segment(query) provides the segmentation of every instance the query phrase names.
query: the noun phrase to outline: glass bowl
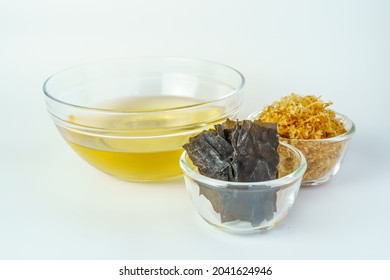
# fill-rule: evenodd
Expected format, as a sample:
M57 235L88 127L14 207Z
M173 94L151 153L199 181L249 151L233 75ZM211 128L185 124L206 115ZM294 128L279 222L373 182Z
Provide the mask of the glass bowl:
M306 161L303 155L299 150L288 144L281 142L278 148L280 160L278 167L278 178L274 180L259 182L232 182L213 179L200 174L185 151L180 158L180 164L184 174L185 183L190 197L194 206L202 218L210 224L220 229L231 233L242 234L250 234L268 230L279 224L287 215L294 202L300 187L301 181L306 168Z
M159 181L174 178L181 175L179 161L183 144L187 142L189 137L226 119L236 117L242 101L242 95L245 82L243 75L231 67L213 62L190 59L162 57L136 57L132 58L106 60L73 67L53 75L46 80L43 86L48 111L61 134L71 147L84 159L97 168L117 178L132 181Z
M288 143L299 149L304 155L307 161L307 170L303 177L302 186L313 186L322 184L326 182L334 175L338 172L344 159L351 139L356 129L354 123L346 116L337 112L335 117L342 122L346 130L346 133L330 138L309 140L305 139L291 139L280 137L280 141ZM259 111L251 114L248 118L252 120L256 120L262 111Z

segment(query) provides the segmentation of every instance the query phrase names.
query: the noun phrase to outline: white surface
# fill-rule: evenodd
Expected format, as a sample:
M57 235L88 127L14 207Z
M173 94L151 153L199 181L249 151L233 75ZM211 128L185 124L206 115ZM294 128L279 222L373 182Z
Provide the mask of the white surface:
M1 98L0 195L0 259L390 259L390 254L390 166L389 162L390 24L388 1L140 1L10 1L0 0L0 94ZM320 187L301 189L290 215L276 228L266 233L252 236L235 236L218 231L204 222L193 209L182 180L158 184L140 184L121 182L97 171L77 156L60 137L46 112L41 85L48 76L68 66L98 59L139 55L166 55L208 59L228 64L240 70L247 79L246 94L241 117L293 91L300 93L314 93L334 102L333 108L351 117L356 123L357 131L340 172L328 183Z

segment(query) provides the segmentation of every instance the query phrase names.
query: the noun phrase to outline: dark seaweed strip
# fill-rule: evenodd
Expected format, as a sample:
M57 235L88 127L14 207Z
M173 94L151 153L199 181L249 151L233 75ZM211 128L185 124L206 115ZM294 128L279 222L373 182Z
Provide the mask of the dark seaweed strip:
M187 151L190 158L196 167L197 166L201 174L216 179L228 181L231 176L232 178L231 171L229 149L231 150L230 155L233 152L232 147L223 142L223 141L227 142L221 137L213 137L217 134L214 132L207 131L202 133L197 136L190 139L190 143L185 144L184 147ZM215 134L212 138L211 134ZM227 150L226 147L230 147Z
M259 226L264 221L270 221L273 217L276 210L276 200L278 188L272 188L266 185L257 187L243 191L233 187L229 187L225 189L216 189L198 182L199 188L199 195L202 195L209 200L213 208L220 216L222 223L232 222L237 220L250 222L253 227Z
M249 121L243 121L241 125L237 125L232 132L232 138L231 143L233 147L234 151L232 163L231 163L234 176L234 181L239 182L255 182L271 180L276 178L277 172L277 166L279 162L279 156L277 152L278 140L276 125L275 128L269 128L271 124L261 125L261 124Z
M211 178L228 181L243 182L257 182L275 179L277 175L277 167L279 160L277 149L279 143L276 124L246 121L238 122L228 120L224 123L215 126L215 130L209 130L191 138L189 143L184 146L193 163L198 167L200 173ZM263 221L272 219L276 209L276 196L277 189L266 186L249 187L243 191L231 186L224 189L218 189L199 183L199 195L205 196L210 202L213 208L220 216L223 223L239 220L249 222L254 226L260 225Z

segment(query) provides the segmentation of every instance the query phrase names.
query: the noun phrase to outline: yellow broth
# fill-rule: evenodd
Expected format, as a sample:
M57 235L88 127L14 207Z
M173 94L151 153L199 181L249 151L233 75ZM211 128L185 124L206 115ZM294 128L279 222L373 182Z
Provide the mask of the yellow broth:
M93 166L117 178L132 181L156 181L170 179L181 175L179 160L180 156L183 151L182 146L187 142L189 137L223 120L223 109L215 106L206 106L182 110L163 110L167 108L189 106L199 103L199 100L177 96L153 96L147 97L120 99L108 101L104 107L112 110L145 112L145 114L129 114L124 117L115 115L102 119L86 120L87 117L74 115L70 116L68 122L75 124L88 122L90 126L108 129L98 133L86 133L83 129L59 127L62 134L73 149L83 158ZM145 111L154 111L150 115Z

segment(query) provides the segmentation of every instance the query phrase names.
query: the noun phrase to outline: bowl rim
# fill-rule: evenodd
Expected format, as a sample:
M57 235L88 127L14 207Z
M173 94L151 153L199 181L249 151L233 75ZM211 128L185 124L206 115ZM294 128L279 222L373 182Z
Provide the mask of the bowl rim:
M132 114L166 112L194 108L205 106L224 100L240 92L244 88L246 81L243 74L235 68L228 65L210 60L193 58L169 56L134 56L130 57L121 57L97 60L92 61L71 66L57 72L49 76L44 82L42 88L45 95L49 99L66 106L84 110L115 114ZM201 63L210 64L226 68L237 74L240 79L239 85L233 90L219 98L211 101L205 101L190 105L174 107L156 110L118 110L94 107L79 105L64 101L55 97L49 93L48 86L53 79L58 76L69 71L82 67L120 61L134 61L136 60L146 60L177 61L191 63Z
M227 186L240 188L241 187L248 187L252 188L266 185L267 186L273 188L279 187L290 183L296 180L300 179L302 180L304 174L307 168L307 162L305 157L301 151L293 146L284 142L279 142L280 145L284 146L295 153L300 159L300 163L298 167L292 172L282 177L277 179L264 181L254 182L237 182L225 181L212 178L206 176L201 174L190 167L188 165L186 161L188 155L186 151L183 152L180 158L180 165L183 171L185 176L188 176L197 181L205 184L211 188L226 188Z
M356 131L356 127L353 121L347 116L343 114L336 111L334 111L336 115L336 118L341 119L344 125L345 122L342 120L346 120L350 125L350 127L345 133L332 137L328 138L314 139L291 138L287 138L280 136L278 137L283 141L289 141L310 142L331 142L340 141L351 138L352 136ZM254 121L252 120L257 120L257 116L264 110L258 110L248 115L248 119Z

